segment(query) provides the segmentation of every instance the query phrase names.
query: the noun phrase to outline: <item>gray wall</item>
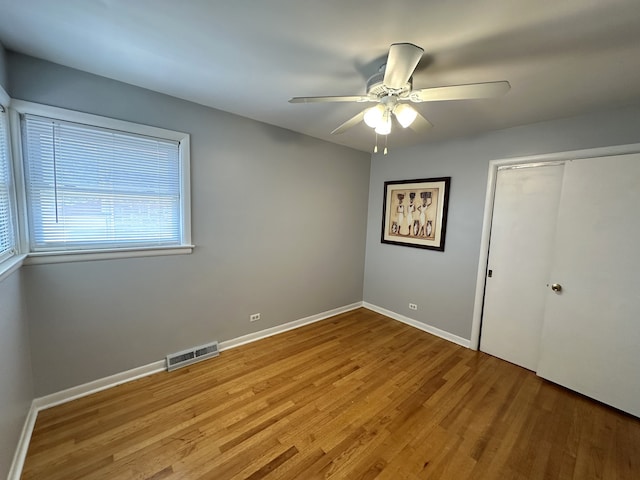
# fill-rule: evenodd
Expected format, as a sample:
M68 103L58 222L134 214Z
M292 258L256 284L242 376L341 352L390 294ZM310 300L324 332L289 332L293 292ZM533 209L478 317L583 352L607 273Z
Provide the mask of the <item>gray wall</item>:
M33 395L32 377L28 331L28 324L25 306L25 291L22 285L21 273L16 271L0 282L0 478L6 478L11 462ZM5 51L0 43L0 83L6 91L7 84L6 80Z
M25 304L25 298L21 272L17 271L0 282L0 478L5 478L8 472L15 449L29 408L34 395L33 391L27 318Z
M640 142L640 108L630 108L524 126L460 140L393 150L386 156L377 155L372 158L370 186L364 297L365 301L465 338L470 339L488 169L488 161L496 159ZM439 252L384 244L380 242L384 181L435 177L452 176L445 252ZM416 312L408 309L408 302L419 304Z
M8 53L9 81L12 97L191 133L192 231L196 250L190 255L31 266L23 268L27 290L36 396L43 395L162 359L166 354L215 339L223 341L362 300L370 155L331 144L237 116L25 56ZM261 312L261 321L249 324L248 315Z

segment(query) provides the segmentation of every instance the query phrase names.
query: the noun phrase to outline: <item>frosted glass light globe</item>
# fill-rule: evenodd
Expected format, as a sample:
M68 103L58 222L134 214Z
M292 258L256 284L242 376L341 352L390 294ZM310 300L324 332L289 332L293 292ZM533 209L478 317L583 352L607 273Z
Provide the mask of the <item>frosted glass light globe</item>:
M393 112L396 118L403 128L409 127L417 117L417 112L414 108L409 105L405 104L399 104L394 108Z
M392 124L390 114L389 112L385 112L382 119L378 125L375 129L375 132L380 135L386 135L390 134L391 130L391 126Z
M374 128L378 127L379 123L382 121L384 113L384 105L379 104L366 110L364 114L364 121L369 127Z

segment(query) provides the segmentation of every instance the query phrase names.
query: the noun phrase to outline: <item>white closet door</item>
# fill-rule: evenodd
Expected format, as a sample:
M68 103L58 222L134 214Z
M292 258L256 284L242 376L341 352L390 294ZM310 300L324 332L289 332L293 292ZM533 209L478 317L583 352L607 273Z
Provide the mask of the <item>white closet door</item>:
M565 166L552 271L548 283L561 284L561 292L548 291L540 348L538 375L632 414L640 417L640 154L569 161Z
M480 348L485 352L534 371L537 367L539 343L541 332L548 279L550 272L563 170L563 165L551 164L540 166L525 166L501 168L497 174L488 268L492 275L486 281Z

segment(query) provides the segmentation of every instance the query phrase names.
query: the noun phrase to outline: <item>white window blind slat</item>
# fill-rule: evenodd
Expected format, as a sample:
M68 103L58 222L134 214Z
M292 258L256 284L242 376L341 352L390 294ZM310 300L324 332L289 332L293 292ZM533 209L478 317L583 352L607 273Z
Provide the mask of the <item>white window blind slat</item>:
M181 245L182 237L180 158L179 142L30 115L23 115L23 145L26 162L25 171L31 247L32 251L47 251L165 246Z
M15 232L12 215L11 198L11 177L9 151L8 126L7 113L5 109L0 106L0 262L15 253Z

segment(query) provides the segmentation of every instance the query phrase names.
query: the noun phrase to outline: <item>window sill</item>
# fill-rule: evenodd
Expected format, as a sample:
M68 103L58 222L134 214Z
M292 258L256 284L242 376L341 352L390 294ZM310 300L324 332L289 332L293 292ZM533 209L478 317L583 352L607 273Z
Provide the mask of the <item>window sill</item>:
M190 254L195 247L191 244L186 246L162 247L128 249L101 250L89 251L91 250L73 251L49 252L31 252L24 261L24 265L48 264L76 262L106 260L142 257L176 255Z
M0 282L1 282L21 267L27 255L15 255L0 263Z

